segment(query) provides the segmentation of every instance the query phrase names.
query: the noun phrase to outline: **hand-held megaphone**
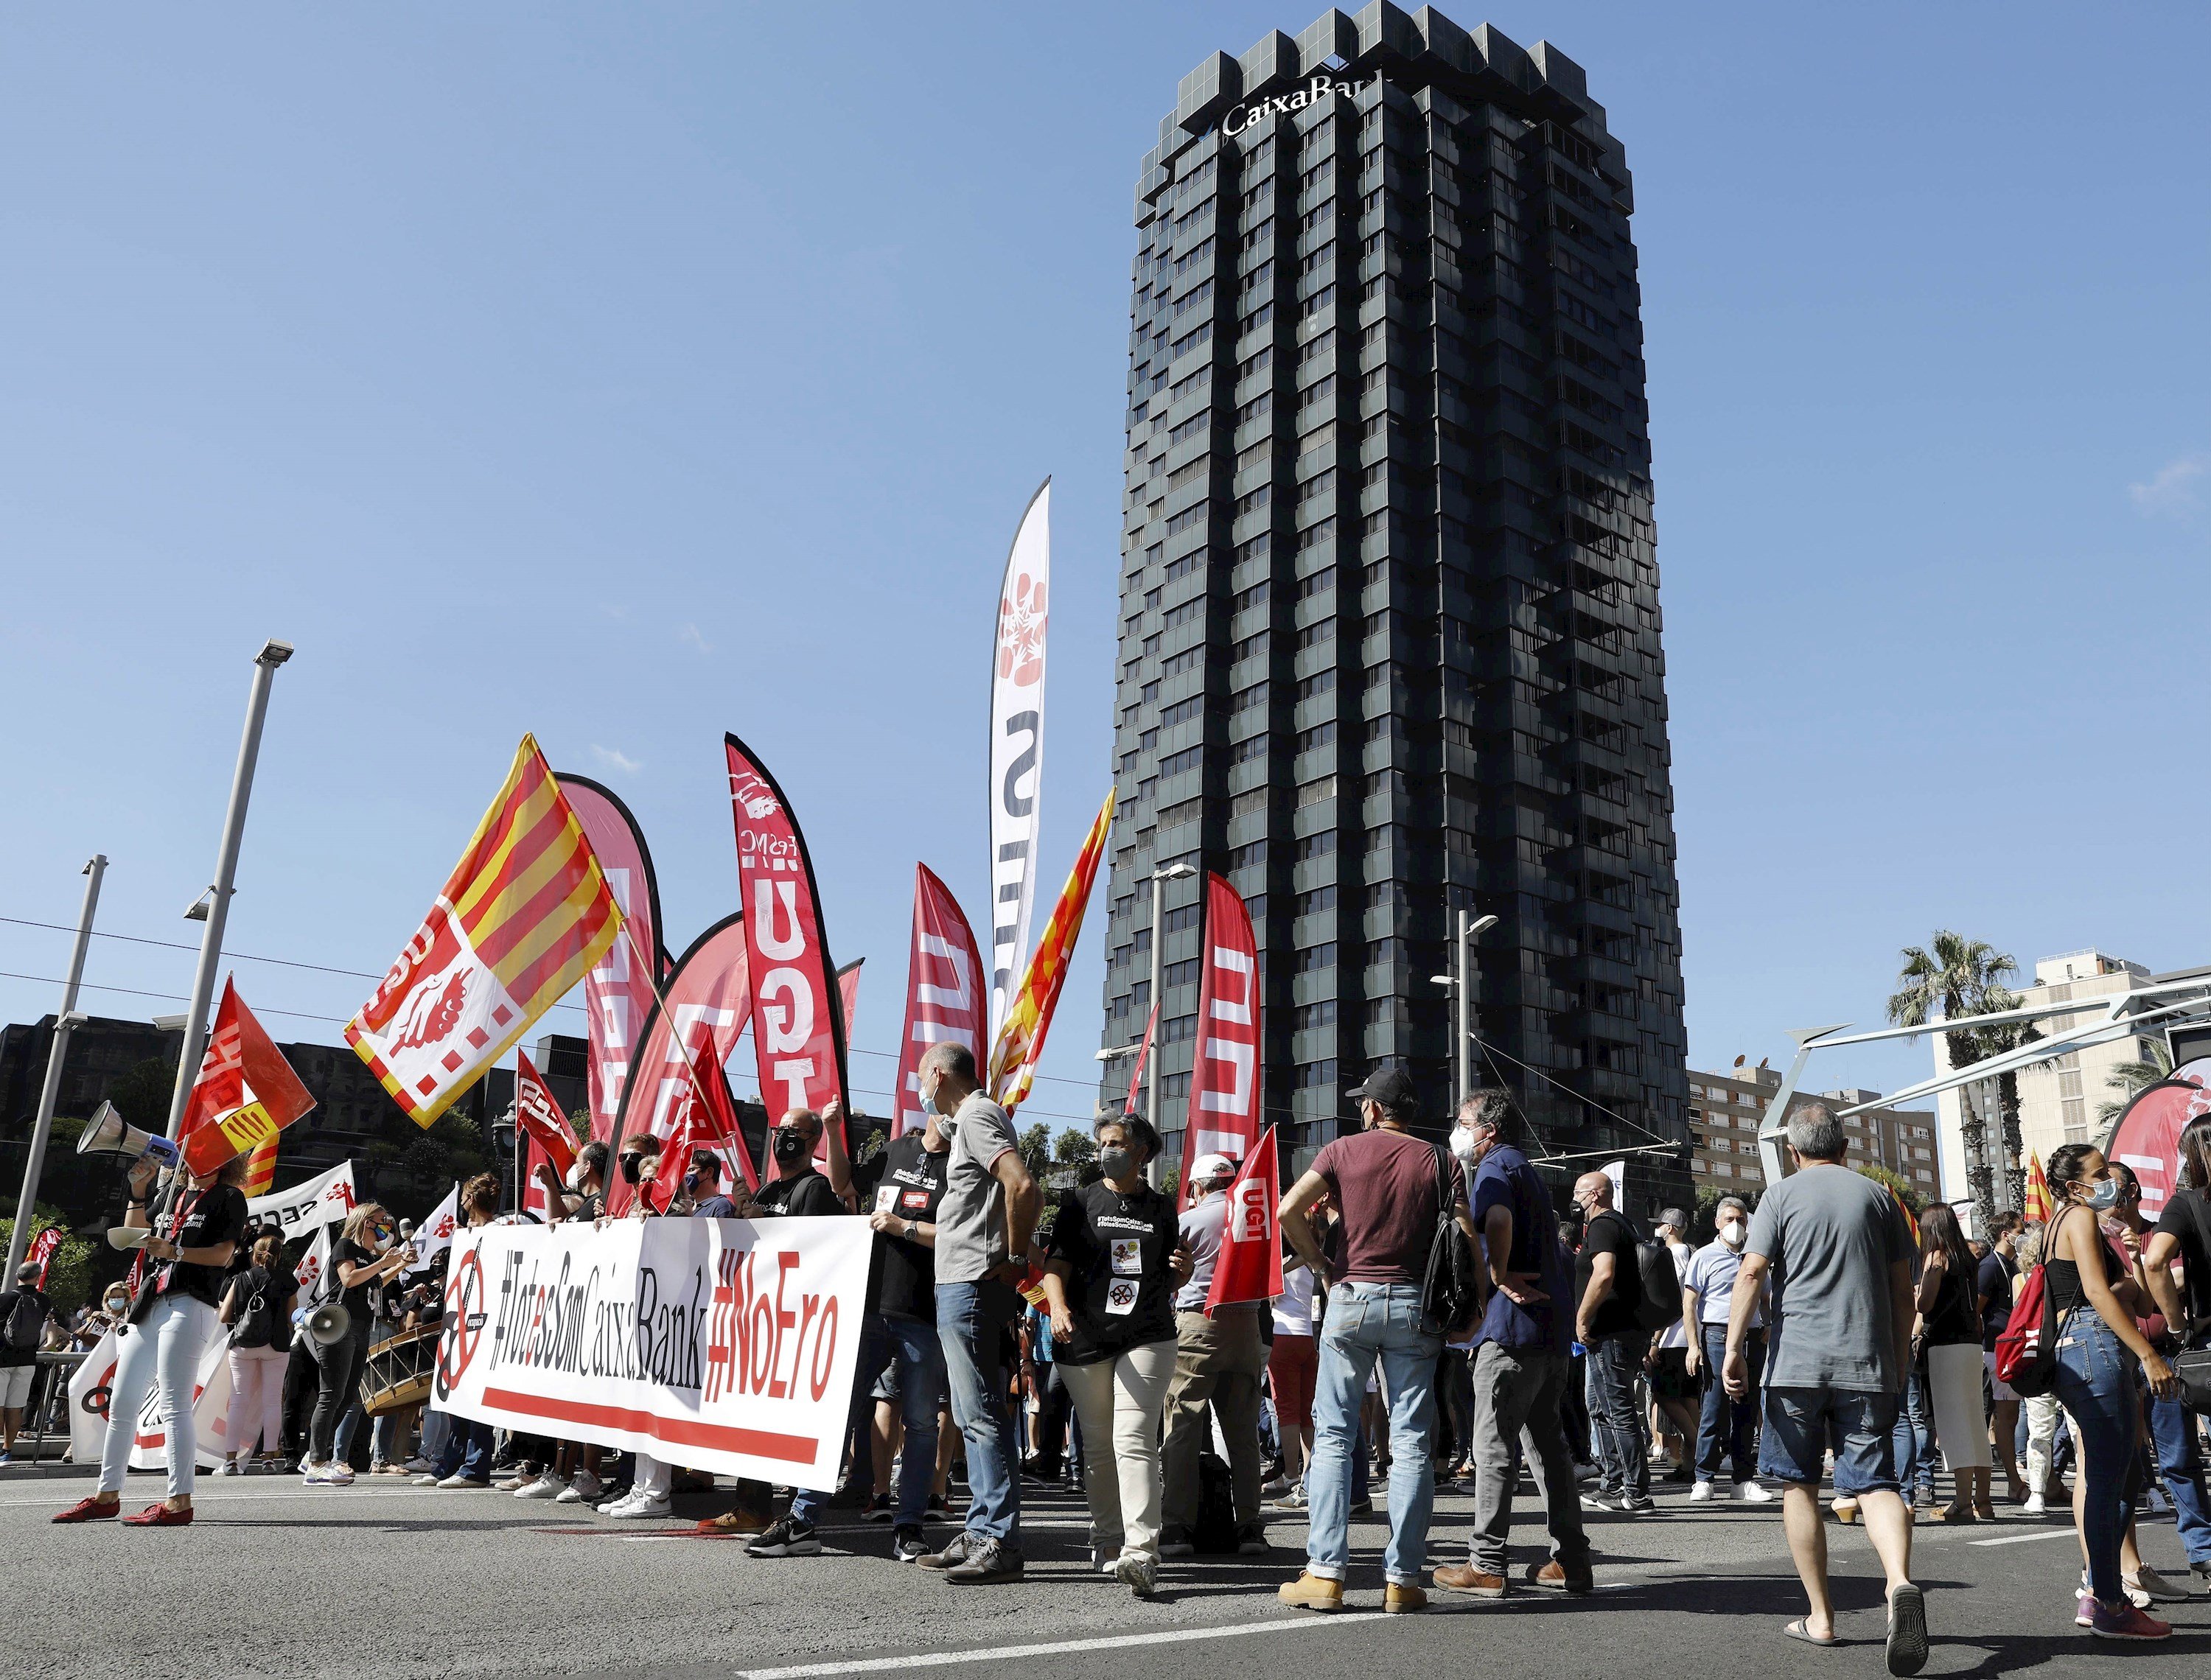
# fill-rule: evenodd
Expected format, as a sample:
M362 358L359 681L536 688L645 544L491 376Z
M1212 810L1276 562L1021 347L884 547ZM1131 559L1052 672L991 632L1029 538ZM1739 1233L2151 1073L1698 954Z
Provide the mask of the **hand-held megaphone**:
M81 1135L76 1148L77 1154L111 1153L123 1156L134 1163L149 1157L163 1167L173 1169L179 1161L179 1145L165 1136L150 1134L128 1124L110 1102L102 1102Z
M319 1346L329 1346L347 1337L350 1328L350 1313L342 1303L332 1302L316 1307L307 1314L303 1327L309 1339Z

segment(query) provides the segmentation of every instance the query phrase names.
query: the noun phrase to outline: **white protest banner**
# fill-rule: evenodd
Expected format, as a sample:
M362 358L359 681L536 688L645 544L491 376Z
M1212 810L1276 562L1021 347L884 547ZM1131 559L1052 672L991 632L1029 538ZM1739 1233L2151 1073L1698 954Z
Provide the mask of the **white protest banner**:
M694 1468L827 1490L838 1479L863 1314L872 1235L865 1221L833 1217L761 1221L664 1218L594 1226L492 1225L457 1234L453 1248L433 1394L440 1409L503 1426L642 1452Z
M122 1345L116 1332L109 1331L80 1364L69 1384L70 1418L73 1461L81 1465L97 1465L101 1459L106 1432L108 1401ZM218 1330L203 1347L194 1393L197 1465L212 1469L227 1451L226 1424L232 1388L227 1357L228 1336ZM149 1384L140 1410L129 1461L132 1469L159 1469L166 1465L167 1421L158 1384Z
M352 1162L348 1159L309 1181L248 1200L249 1216L264 1218L274 1217L280 1221L288 1236L332 1221L342 1220L354 1207L356 1196Z
M402 1270L409 1277L427 1270L435 1257L449 1249L459 1224L458 1210L459 1186L457 1181L446 1197L417 1230L410 1240L417 1258Z

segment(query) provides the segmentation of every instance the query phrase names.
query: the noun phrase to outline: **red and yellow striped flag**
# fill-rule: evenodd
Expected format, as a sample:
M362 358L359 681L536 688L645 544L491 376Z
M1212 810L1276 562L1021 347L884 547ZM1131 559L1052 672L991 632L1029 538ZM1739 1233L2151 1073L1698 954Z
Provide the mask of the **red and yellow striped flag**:
M1907 1226L1912 1242L1916 1248L1920 1240L1919 1223L1894 1186L1889 1186L1893 1198Z
M994 1099L1010 1113L1027 1094L1072 955L1111 828L1116 795L1110 791L1045 926L993 1047L987 1085Z
M621 915L585 836L533 737L524 735L506 783L423 923L373 997L345 1029L348 1041L408 1115L426 1127L598 962L621 932Z
M2028 1223L2047 1223L2053 1214L2053 1204L2044 1169L2040 1158L2030 1153L2024 1194L2023 1219Z
M268 1194L273 1187L280 1133L273 1133L252 1149L249 1160L246 1178L240 1188L248 1199Z

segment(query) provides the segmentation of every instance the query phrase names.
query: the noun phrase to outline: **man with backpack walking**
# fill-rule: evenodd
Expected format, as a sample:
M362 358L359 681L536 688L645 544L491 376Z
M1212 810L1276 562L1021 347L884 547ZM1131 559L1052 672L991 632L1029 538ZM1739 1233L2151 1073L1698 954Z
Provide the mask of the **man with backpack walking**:
M52 1303L38 1286L42 1269L39 1262L26 1260L18 1266L15 1289L0 1295L0 1465L10 1464L37 1369L37 1357Z
M1614 1207L1612 1179L1602 1170L1584 1174L1574 1185L1573 1198L1585 1221L1576 1272L1576 1338L1587 1351L1587 1394L1602 1475L1597 1487L1582 1497L1585 1508L1643 1515L1653 1511L1645 1430L1635 1394L1635 1381L1651 1344L1652 1328L1646 1325L1643 1308L1643 1258L1638 1233L1629 1218ZM1660 1246L1656 1257L1672 1276L1672 1257ZM1673 1318L1679 1315L1678 1289L1669 1287Z

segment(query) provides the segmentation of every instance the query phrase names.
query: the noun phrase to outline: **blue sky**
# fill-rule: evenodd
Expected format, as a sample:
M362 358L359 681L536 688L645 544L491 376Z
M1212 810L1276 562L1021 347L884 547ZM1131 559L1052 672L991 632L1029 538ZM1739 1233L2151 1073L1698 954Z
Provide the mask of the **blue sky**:
M735 728L771 759L808 827L838 957L868 956L857 1044L894 1048L913 859L983 905L984 670L993 595L1013 523L1038 480L1055 476L1056 564L1045 796L1045 891L1054 891L1107 783L1131 193L1137 161L1191 65L1314 15L1272 5L731 7L14 9L0 25L0 700L8 717L0 916L70 922L89 852L109 854L104 929L190 942L180 913L209 878L252 653L272 634L300 648L278 680L230 931L233 950L379 971L413 929L527 730L633 803L656 853L673 945L731 908L736 879L718 740ZM1796 8L1513 4L1451 13L1583 63L1636 172L1693 1066L1785 1054L1789 1027L1877 1016L1901 945L1954 925L2022 958L2094 944L2162 969L2211 959L2196 648L2211 544L2211 189L2203 172L2211 14L2194 6ZM1035 1114L1087 1114L1102 975L1093 925L1057 1024ZM282 1036L330 1036L368 982L245 963L240 984ZM185 992L191 953L100 941L87 977L106 987ZM1924 1044L1815 1068L1814 1082L1898 1086L1926 1066ZM0 970L59 975L66 936L0 923ZM0 1019L50 1012L54 987L0 978ZM174 1004L96 991L100 1012L147 1015ZM886 1091L888 1060L860 1055L855 1085Z

